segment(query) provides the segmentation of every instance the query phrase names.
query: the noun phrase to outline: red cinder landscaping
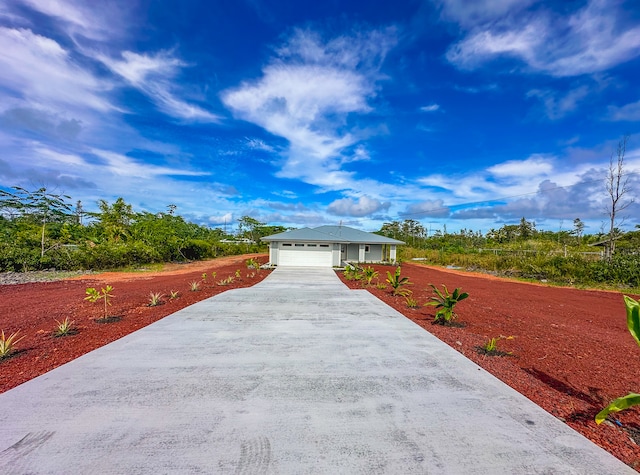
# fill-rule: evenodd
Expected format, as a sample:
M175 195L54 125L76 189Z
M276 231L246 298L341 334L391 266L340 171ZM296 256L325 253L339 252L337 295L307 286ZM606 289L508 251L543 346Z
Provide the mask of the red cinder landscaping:
M185 307L230 289L252 286L266 277L271 271L248 269L244 261L253 257L263 264L268 260L266 255L255 254L220 258L215 260L165 266L163 272L105 273L58 281L7 285L0 285L0 329L4 330L6 337L17 330L24 338L16 346L16 351L13 355L0 361L0 392L3 392L156 321ZM104 304L102 300L93 303L84 300L86 289L92 287L99 290L107 285L113 286L111 305L108 309L108 315L114 320L107 324L98 320L104 316ZM74 321L77 333L69 336L55 337L56 321L62 322L67 317ZM163 294L162 303L156 306L149 306L151 292ZM218 281L234 276L233 283L218 286ZM200 282L200 290L191 292L191 282ZM171 291L179 291L179 297L169 299ZM235 278L236 270L240 270L240 278ZM203 272L208 275L203 281Z
M552 287L516 282L484 275L445 270L409 263L402 265L402 276L407 276L413 284L409 288L420 305L417 309L408 309L404 297L392 297L390 287L384 290L369 285L370 292L561 420L635 469L640 470L640 407L613 414L613 421L596 426L594 415L612 400L631 392L640 392L640 349L627 330L625 309L621 293ZM0 361L0 393L5 391L194 303L229 289L254 285L268 275L269 271L246 269L245 260L257 256L260 263L266 262L266 255L227 257L210 261L167 266L163 272L125 273L107 273L45 283L0 285L0 327L7 335L19 330L24 337L13 356ZM471 295L456 307L460 326L448 327L432 324L436 308L422 306L433 294L430 283L440 288L445 283L451 292L457 286ZM86 287L99 288L112 285L114 299L108 313L120 319L111 323L99 323L95 320L105 314L102 302L92 303L84 300ZM499 340L497 348L512 355L499 357L480 354L476 348L501 335L515 338ZM67 317L75 321L78 331L75 335L57 338L52 335L58 322ZM150 292L163 293L162 304L154 307L148 306ZM378 282L385 283L386 271L394 272L395 267L374 266L379 273ZM234 275L234 282L227 285L218 285L219 281ZM190 291L190 283L200 281L200 291ZM362 288L362 282L345 281L351 288ZM171 290L180 292L178 298L169 300ZM237 269L242 277L235 278Z

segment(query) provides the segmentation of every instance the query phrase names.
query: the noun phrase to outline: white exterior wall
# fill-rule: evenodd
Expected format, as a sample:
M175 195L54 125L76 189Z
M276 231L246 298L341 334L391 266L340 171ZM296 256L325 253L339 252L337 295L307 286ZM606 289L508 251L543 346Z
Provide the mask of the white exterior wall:
M333 256L333 267L340 267L341 265L341 245L337 243L334 243L332 252Z
M347 249L345 259L349 261L363 262L381 262L383 259L383 245L379 244L355 244L344 244ZM291 251L295 252L295 241L271 241L269 247L269 262L273 265L281 265L282 258L281 253L286 250L287 254L286 258L288 265L291 265ZM331 253L331 258L325 261L335 267L341 266L343 257L341 251L343 244L337 243L323 243L315 243L318 247L316 247L317 251L326 250L320 248L320 244L324 246L328 244L329 248L325 251ZM396 259L396 245L389 245L389 258L393 263ZM301 243L305 245L297 247L301 252L312 250L307 246L312 243ZM283 248L284 242L291 245ZM366 252L366 246L369 246L369 252ZM300 255L304 258L304 254ZM300 265L304 265L303 261Z

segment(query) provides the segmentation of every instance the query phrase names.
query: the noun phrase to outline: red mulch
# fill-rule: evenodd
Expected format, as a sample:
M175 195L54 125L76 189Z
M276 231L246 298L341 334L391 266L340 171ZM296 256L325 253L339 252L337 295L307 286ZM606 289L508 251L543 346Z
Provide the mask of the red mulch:
M598 426L594 421L595 415L612 400L632 392L640 392L640 349L629 333L626 324L626 313L621 293L553 287L519 282L479 274L453 271L405 262L402 266L402 274L414 284L408 287L421 305L416 309L409 309L404 298L392 296L390 287L382 291L374 285L367 287L370 292L552 414L636 470L640 469L640 406L612 415L613 423L606 422ZM433 306L421 306L434 295L428 283L441 288L444 283L451 293L457 286L470 295L456 306L457 320L464 327L447 327L433 324L435 310ZM500 357L481 354L476 350L491 338L501 336L514 336L512 340L503 339L498 342L498 349L513 354ZM386 283L386 271L394 272L395 267L375 265L379 282ZM363 288L360 282L346 281L340 273L341 278L352 288Z
M403 264L402 275L411 278L413 295L422 305L433 294L427 284L446 284L450 290L460 287L471 295L456 308L462 328L433 325L434 307L408 309L403 298L390 296L390 291L369 287L369 291L542 407L635 469L640 467L640 407L614 415L615 424L596 425L593 419L596 413L612 399L640 389L640 350L627 331L624 305L620 293L551 287L517 282L482 275L439 269L413 264ZM244 262L249 256L233 256L210 261L168 266L165 271L157 273L108 273L48 283L0 285L0 328L9 334L19 330L25 337L17 346L18 350L12 357L0 361L0 392L3 392L194 303L229 289L253 285L269 274L263 270L252 278ZM112 284L114 297L108 314L122 317L115 323L96 323L95 319L103 314L101 304L84 301L86 287L102 287ZM498 342L500 351L512 352L512 356L494 357L479 354L475 348L500 335L516 337ZM73 336L57 338L52 336L57 320L61 321L67 316L76 322L79 332ZM164 304L154 307L148 307L149 292L162 292ZM239 268L242 277L230 285L218 286L218 281L234 274ZM201 281L203 271L209 274L200 291L190 292L190 281ZM387 269L393 272L393 267L374 266L380 273L379 280L384 283ZM180 291L179 299L168 300L170 290ZM347 282L351 288L361 288L361 283ZM266 256L258 255L261 264L267 260Z

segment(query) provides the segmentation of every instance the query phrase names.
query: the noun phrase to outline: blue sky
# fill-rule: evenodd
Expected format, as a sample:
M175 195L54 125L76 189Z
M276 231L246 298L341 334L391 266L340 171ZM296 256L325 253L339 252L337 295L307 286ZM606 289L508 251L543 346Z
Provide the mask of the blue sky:
M266 223L297 227L341 223L370 231L391 220L416 219L428 228L488 230L526 218L545 230L571 229L574 217L587 222L587 232L596 233L607 220L606 170L615 147L624 134L630 134L626 157L632 203L624 212L622 226L629 229L640 222L640 9L637 1L434 0L302 1L249 0L157 1L3 0L0 11L0 186L47 187L82 201L86 210L96 209L96 200L122 197L138 211L162 212L171 203L186 218L213 226L229 225L245 214Z

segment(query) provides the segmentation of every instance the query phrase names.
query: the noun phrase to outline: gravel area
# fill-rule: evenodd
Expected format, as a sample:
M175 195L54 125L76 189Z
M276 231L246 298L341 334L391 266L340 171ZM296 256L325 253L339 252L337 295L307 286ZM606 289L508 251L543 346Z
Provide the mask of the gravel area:
M82 270L78 271L66 271L46 270L44 271L12 272L6 272L0 273L0 285L20 284L36 282L49 282L61 280L82 275L89 275L93 273L92 271L86 271Z

